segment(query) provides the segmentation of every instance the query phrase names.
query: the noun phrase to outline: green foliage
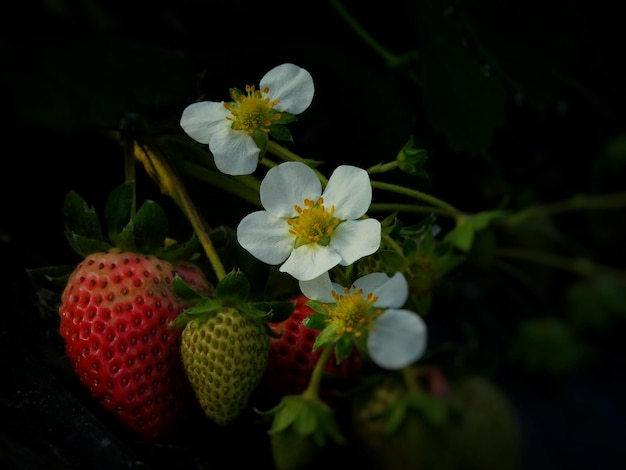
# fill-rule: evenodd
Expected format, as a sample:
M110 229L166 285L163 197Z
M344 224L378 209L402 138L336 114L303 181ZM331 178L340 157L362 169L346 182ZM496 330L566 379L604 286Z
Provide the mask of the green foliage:
M554 375L562 375L573 371L580 367L583 361L589 360L586 348L569 323L552 317L528 320L520 325L519 334L512 344L510 350L510 355L513 362L520 364L530 372Z
M583 332L587 330L598 331L606 331L614 325L626 319L626 290L623 283L610 276L600 276L589 279L581 280L570 285L566 291L566 301L570 312L572 324L577 330Z
M106 201L103 222L108 236L104 235L99 215L76 191L70 190L65 197L62 213L66 239L74 250L83 257L96 252L105 252L114 248L121 250L155 255L163 259L191 260L198 253L199 243L193 234L189 240L181 242L167 239L168 231L168 218L162 207L154 201L147 200L135 211L135 181L129 181L118 186L111 191Z
M435 131L444 135L452 150L457 151L465 150L474 155L486 155L490 148L495 131L505 124L506 90L498 77L488 76L481 72L481 63L473 50L465 46L465 36L461 25L454 16L442 14L446 6L443 0L428 0L411 3L409 13L415 22L415 32L420 49L420 61L418 71L428 117Z
M289 301L265 301L253 302L249 300L251 291L248 279L241 271L233 271L225 276L217 285L214 292L209 295L201 294L185 283L179 275L175 277L173 286L176 294L182 298L191 301L193 305L180 314L172 324L172 328L183 328L191 320L214 315L225 308L233 307L248 318L269 322L278 322L283 321L291 315L295 305Z

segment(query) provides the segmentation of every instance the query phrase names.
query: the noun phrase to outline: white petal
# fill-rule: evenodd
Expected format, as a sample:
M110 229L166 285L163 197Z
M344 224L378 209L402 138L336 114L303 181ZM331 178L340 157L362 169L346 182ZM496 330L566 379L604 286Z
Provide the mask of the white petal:
M326 207L335 206L335 216L342 220L353 219L357 219L366 213L371 203L372 197L372 188L369 176L365 170L357 167L347 165L343 165L336 168L330 178L322 196Z
M362 257L367 256L375 252L379 249L381 240L381 227L380 222L374 219L366 219L362 220L349 220L341 223L333 233L331 239L329 246L333 249L341 256L341 260L340 264L346 266L351 264Z
M312 77L308 71L293 64L287 63L276 67L269 71L260 81L260 90L263 91L267 86L269 89L269 95L271 100L278 99L281 101L274 107L278 111L284 111L296 115L301 113L308 108L312 101L314 93L314 86Z
M293 251L287 260L279 269L282 272L286 272L290 274L295 278L299 280L306 281L311 280L321 275L336 266L340 260L339 255L328 247L323 247L314 243L310 243L299 247Z
M265 211L258 211L249 214L241 220L237 228L237 238L240 245L258 259L268 264L275 265L279 264L286 260L293 249L295 239L285 228L285 224L284 220L275 218Z
M245 133L227 127L214 134L209 144L209 148L213 154L216 167L223 173L231 175L244 175L252 173L256 169L258 162L258 158L260 151L253 139Z
M378 297L377 301L373 304L377 307L386 308L398 308L403 306L408 298L409 290L408 282L402 273L398 272L394 274L394 276L389 278L383 283L371 291L375 295Z
M299 286L302 294L311 299L326 303L334 303L335 300L331 293L333 287L328 272L325 273L311 280L305 281L299 281Z
M317 200L321 194L321 183L315 172L306 164L299 162L285 162L269 170L261 183L260 190L260 197L263 207L275 217L293 217L297 214L294 208L296 204L302 207L305 198Z
M374 363L383 368L391 370L401 369L412 364L421 357L427 346L427 328L421 317L416 313L406 310L388 310L374 321L374 328L368 335L367 344L368 350Z
M363 276L357 279L353 284L352 290L358 290L362 289L365 295L378 290L380 286L384 285L389 281L390 277L386 274L382 272L375 272Z
M180 124L183 130L193 139L204 144L208 144L215 133L226 127L230 127L230 123L226 118L230 112L223 106L223 102L213 102L205 101L191 104L184 109L180 120Z

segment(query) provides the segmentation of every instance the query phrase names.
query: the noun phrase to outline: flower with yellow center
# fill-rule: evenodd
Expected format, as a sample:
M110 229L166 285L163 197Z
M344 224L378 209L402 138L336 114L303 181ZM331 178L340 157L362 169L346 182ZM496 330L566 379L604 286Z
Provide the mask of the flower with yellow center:
M421 317L416 313L402 308L408 297L408 283L400 271L391 277L384 273L376 272L364 276L356 280L350 288L345 288L331 281L327 273L310 281L300 281L301 292L307 297L323 304L327 325L318 336L315 348L341 341L347 334L358 345L364 337L368 353L374 363L383 368L393 370L400 369L412 364L420 358L426 349L427 339L427 328Z
M288 273L299 280L312 280L340 264L346 266L378 250L381 239L381 223L371 218L360 219L368 210L372 197L372 189L368 173L363 169L347 165L337 166L323 192L319 178L309 166L300 162L285 162L269 170L260 185L260 199L265 210L254 212L244 217L237 228L237 238L241 246L258 259L268 264L281 265L279 270Z
M293 64L286 63L273 68L261 79L259 88L249 85L242 91L231 89L231 102L202 101L187 106L183 112L180 122L182 129L193 139L203 144L207 144L214 157L215 165L221 172L232 175L250 174L256 169L259 158L263 156L270 134L280 140L290 139L290 135L283 124L293 121L296 115L306 110L312 102L314 87L312 78L308 71Z

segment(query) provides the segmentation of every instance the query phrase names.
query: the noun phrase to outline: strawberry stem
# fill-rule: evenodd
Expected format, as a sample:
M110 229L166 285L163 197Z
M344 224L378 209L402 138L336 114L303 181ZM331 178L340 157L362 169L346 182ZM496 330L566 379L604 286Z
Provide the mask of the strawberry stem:
M418 386L415 380L413 369L409 366L402 368L402 373L404 380L406 386L409 393L416 394L420 391Z
M313 166L308 163L314 163L314 162L306 160L277 143L271 140L268 143L268 151L278 157L285 161L296 161L304 163L312 167L318 176L323 186L327 184L328 180Z
M302 394L303 397L312 401L319 399L319 392L320 384L324 369L333 349L332 344L330 346L324 347L316 363L308 385Z
M226 271L208 234L208 226L195 207L189 195L179 177L167 160L165 156L135 141L134 146L134 156L141 161L150 177L157 183L163 193L171 197L181 209L190 222L210 262L219 281L226 277Z

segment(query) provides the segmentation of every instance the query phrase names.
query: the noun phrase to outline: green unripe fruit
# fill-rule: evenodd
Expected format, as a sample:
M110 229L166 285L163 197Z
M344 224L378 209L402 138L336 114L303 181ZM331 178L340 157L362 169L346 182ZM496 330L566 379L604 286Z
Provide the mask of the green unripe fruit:
M263 376L267 364L269 348L269 338L264 324L246 317L234 308L222 308L214 314L209 316L190 320L182 331L181 354L186 373L201 406L207 416L216 423L222 425L229 424L239 416L247 405L250 398Z

